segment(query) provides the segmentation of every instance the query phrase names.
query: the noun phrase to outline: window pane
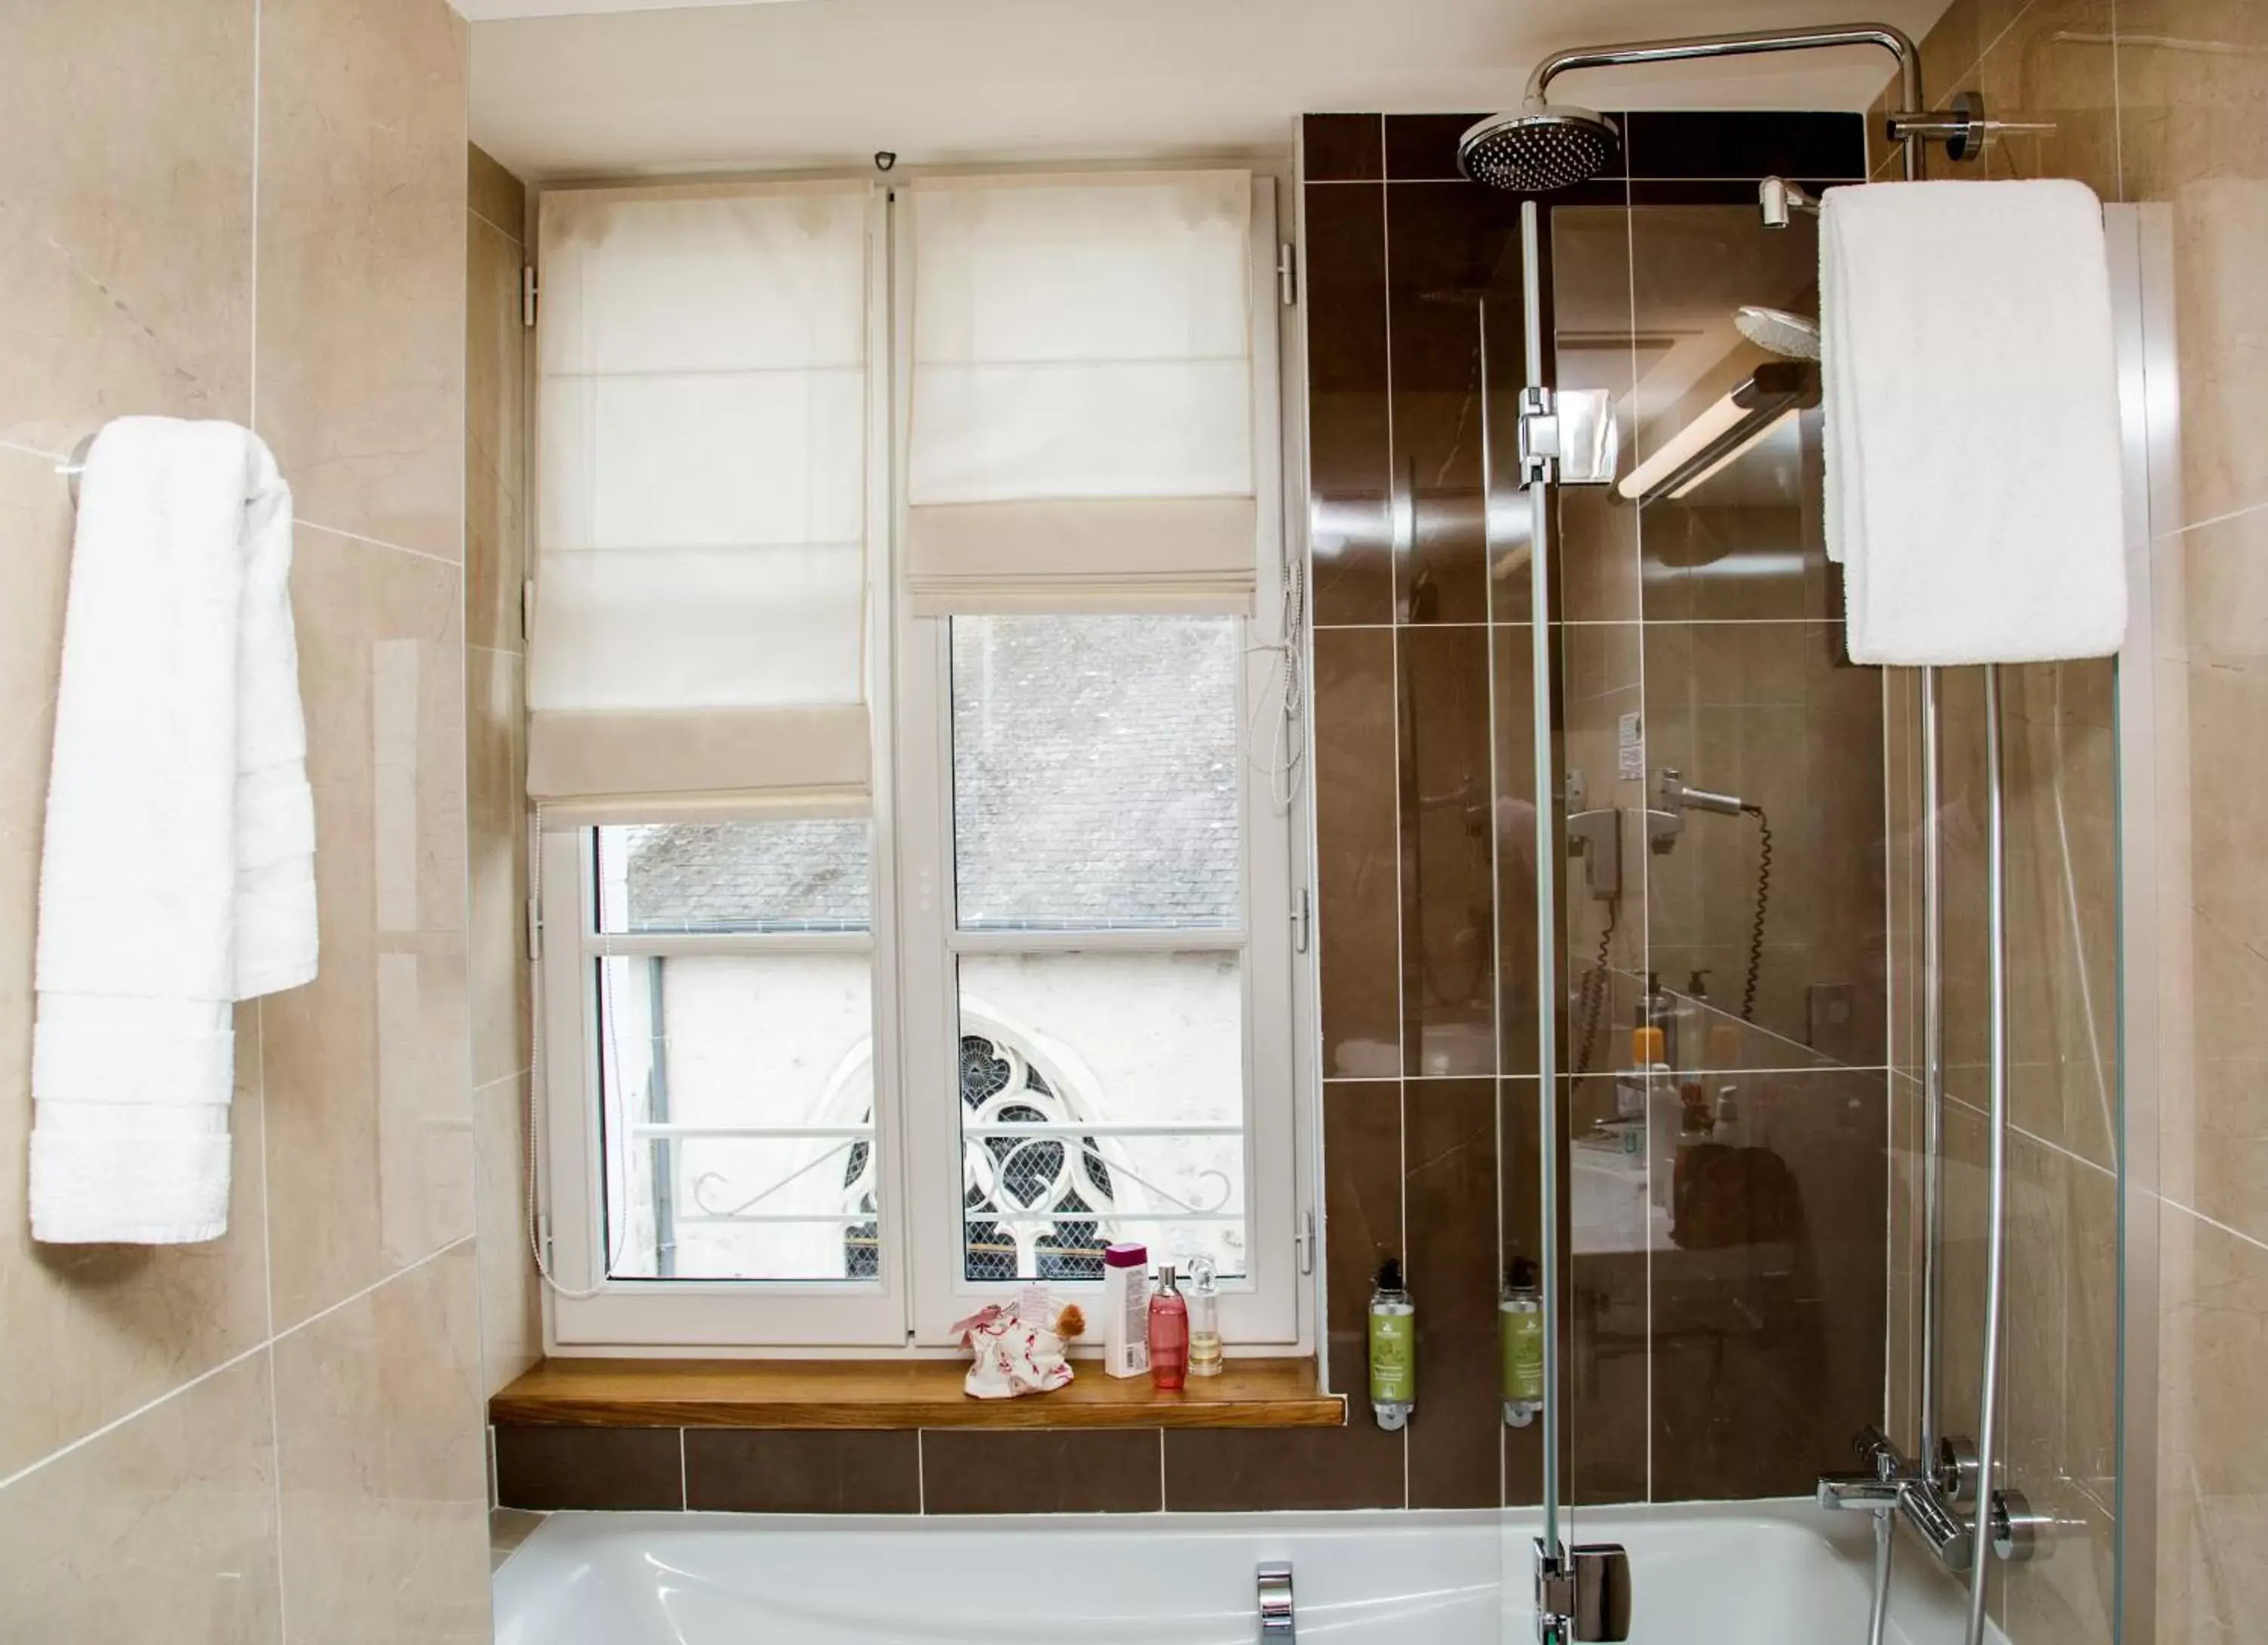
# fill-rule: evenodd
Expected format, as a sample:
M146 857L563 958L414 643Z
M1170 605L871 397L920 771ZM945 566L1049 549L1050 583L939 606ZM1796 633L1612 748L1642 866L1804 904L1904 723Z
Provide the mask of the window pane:
M609 933L865 931L870 925L870 824L862 818L744 823L607 826L597 829L601 930Z
M877 1271L873 1115L871 961L865 954L609 957L600 961L600 1059L608 1151L609 1272L615 1278L814 1280L872 1279ZM748 1129L795 1134L744 1135Z
M1234 618L1174 616L990 616L953 619L953 715L956 885L962 929L1231 928L1241 923L1238 674L1242 625Z
M1083 953L961 956L959 967L965 1274L970 1280L1099 1280L1101 1247L1123 1239L1146 1243L1155 1264L1210 1254L1225 1279L1247 1273L1241 959L1234 953Z

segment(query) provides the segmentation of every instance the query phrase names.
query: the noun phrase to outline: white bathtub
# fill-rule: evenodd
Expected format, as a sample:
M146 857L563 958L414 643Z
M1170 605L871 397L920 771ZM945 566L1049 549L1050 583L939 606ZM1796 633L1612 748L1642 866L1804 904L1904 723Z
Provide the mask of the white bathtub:
M563 1513L552 1516L497 1573L497 1645L1250 1645L1256 1636L1253 1571L1263 1560L1293 1564L1300 1635L1339 1645L1524 1645L1534 1639L1529 1513L1418 1512L1292 1515L891 1518ZM1872 1524L1865 1514L1824 1514L1802 1502L1749 1503L1584 1511L1573 1528L1581 1541L1621 1541L1632 1556L1634 1641L1643 1645L1864 1645L1869 1593ZM1889 1635L1894 1645L1925 1645L1958 1636L1949 1590L1913 1580L1910 1542Z

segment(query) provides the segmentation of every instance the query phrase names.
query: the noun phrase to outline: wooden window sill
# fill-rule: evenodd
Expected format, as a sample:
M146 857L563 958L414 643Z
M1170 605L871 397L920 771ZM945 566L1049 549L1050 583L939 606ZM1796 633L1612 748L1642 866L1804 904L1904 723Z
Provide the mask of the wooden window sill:
M804 1361L693 1361L556 1358L546 1360L491 1398L489 1420L498 1426L652 1427L794 1429L1278 1427L1341 1427L1346 1420L1344 1397L1320 1391L1312 1361L1233 1359L1220 1376L1191 1379L1183 1391L1156 1391L1146 1378L1113 1379L1093 1362L1075 1362L1076 1380L1052 1392L999 1400L977 1400L961 1391L967 1361L956 1360Z

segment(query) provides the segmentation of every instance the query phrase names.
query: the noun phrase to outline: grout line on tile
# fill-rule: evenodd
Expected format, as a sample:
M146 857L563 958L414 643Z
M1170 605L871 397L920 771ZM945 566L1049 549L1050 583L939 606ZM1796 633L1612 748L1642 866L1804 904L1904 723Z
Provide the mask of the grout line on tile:
M7 1488L221 1375L271 1349L272 1340L256 1343L195 1376L183 1381L138 1406L96 1427L0 1479L0 1492Z
M2177 1211L2228 1236L2268 1253L2268 1240L2236 1228L2181 1201L2160 1194L2159 1200L2161 1205ZM7 1482L0 1480L0 1486Z
M60 465L70 461L67 455L4 439L0 439L0 449L50 461Z
M272 1339L277 1342L302 1331L373 1294L386 1286L415 1272L475 1240L476 1233L468 1233L328 1306L276 1333Z
M512 247L524 252L525 248L519 232L506 227L488 218L468 203L468 216L474 222L482 225L504 237Z
M424 550L328 525L301 516L294 521L296 528L319 531L333 536L407 555L451 567L461 574L463 568L461 561Z

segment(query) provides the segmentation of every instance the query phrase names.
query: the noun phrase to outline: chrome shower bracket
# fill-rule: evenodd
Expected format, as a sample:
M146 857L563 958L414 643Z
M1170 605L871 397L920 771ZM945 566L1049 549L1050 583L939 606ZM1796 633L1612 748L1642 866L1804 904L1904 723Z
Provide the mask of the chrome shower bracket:
M1977 160L1994 139L2006 133L2052 133L2056 129L2054 122L2002 122L1988 118L1983 94L1973 91L1956 93L1948 110L1894 112L1886 118L1886 136L1894 144L1912 139L1941 144L1948 159L1957 163Z

